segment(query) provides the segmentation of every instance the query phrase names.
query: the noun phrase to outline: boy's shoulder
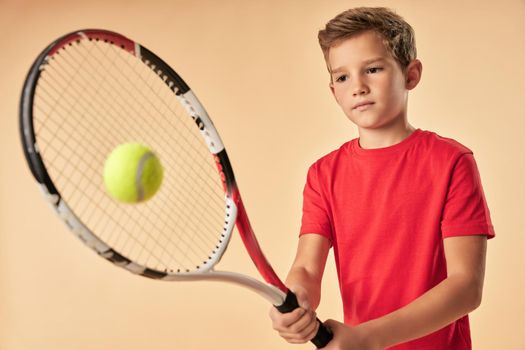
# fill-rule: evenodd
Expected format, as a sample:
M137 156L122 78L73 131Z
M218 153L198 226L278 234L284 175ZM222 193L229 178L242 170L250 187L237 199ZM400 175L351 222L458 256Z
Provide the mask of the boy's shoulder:
M448 150L452 152L467 153L472 153L472 150L463 144L452 138L442 136L433 131L423 130L422 132L426 135L426 139L433 143L437 147L444 150Z
M358 138L350 140L344 143L338 148L322 156L313 163L310 167L323 167L328 166L332 164L343 155L347 154L352 146L352 143Z
M454 163L458 158L464 154L473 154L473 151L467 146L453 138L440 135L434 131L423 130L423 136L420 143L415 146L421 147L421 151L427 153L435 159L440 159L447 163Z

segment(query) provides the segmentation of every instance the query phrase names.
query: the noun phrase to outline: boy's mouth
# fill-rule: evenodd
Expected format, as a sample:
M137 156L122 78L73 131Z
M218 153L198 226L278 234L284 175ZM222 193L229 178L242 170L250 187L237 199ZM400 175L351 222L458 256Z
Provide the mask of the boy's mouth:
M374 104L374 102L368 101L363 101L354 105L352 109L355 109L360 111L364 110L368 108L372 105Z

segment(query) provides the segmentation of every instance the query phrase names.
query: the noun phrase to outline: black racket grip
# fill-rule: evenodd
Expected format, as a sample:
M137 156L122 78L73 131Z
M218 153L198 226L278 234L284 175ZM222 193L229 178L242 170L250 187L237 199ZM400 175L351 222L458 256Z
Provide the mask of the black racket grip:
M310 341L319 349L324 347L332 340L333 336L332 331L328 328L317 318L317 322L319 323L319 327L317 332L315 336ZM287 294L284 303L278 306L275 306L279 312L283 313L287 313L299 308L299 306L296 295L291 291L289 290Z

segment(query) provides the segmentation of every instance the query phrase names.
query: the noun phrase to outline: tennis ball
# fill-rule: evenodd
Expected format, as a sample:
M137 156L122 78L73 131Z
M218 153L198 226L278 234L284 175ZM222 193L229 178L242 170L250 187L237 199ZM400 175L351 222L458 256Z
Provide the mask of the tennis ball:
M159 159L148 147L137 143L126 143L118 146L111 152L105 162L103 175L106 189L111 196L119 201L127 203L135 203L145 201L151 198L157 191L162 183L163 175L163 169Z

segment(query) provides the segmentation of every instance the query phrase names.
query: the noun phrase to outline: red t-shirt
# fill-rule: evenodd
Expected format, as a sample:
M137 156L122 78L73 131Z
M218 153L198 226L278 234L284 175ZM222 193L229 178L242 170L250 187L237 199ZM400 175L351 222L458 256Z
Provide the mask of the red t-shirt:
M447 276L443 239L451 236L484 235L491 238L495 236L473 152L453 139L442 137L431 131L417 129L400 143L385 148L363 149L356 138L318 160L309 169L303 196L303 214L300 234L313 233L322 235L329 239L333 246L344 310L345 324L354 325L380 317L406 305L438 284ZM448 350L471 349L469 322L466 316L441 330L416 340L395 346L389 349Z

